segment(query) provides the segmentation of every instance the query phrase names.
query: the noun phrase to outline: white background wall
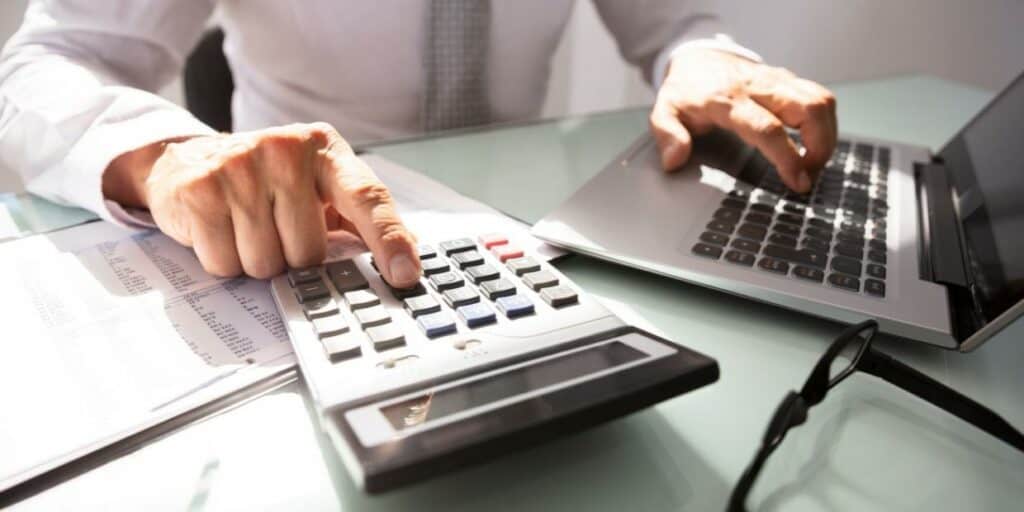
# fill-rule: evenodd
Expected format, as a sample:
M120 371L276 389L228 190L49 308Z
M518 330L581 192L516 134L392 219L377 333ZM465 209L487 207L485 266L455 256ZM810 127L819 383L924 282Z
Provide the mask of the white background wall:
M740 42L761 53L769 62L787 67L807 77L826 83L914 73L926 73L994 90L1002 86L1024 68L1024 0L780 0L768 2L755 0L678 0L684 8L701 7L721 14L731 34ZM650 103L654 96L636 71L624 64L589 1L578 0L572 20L552 63L553 71L549 95L543 113L545 117L582 113ZM27 0L0 0L0 41L5 41L19 24ZM0 169L0 190L12 190L20 186L12 171ZM180 102L180 85L176 83L165 89L164 94Z

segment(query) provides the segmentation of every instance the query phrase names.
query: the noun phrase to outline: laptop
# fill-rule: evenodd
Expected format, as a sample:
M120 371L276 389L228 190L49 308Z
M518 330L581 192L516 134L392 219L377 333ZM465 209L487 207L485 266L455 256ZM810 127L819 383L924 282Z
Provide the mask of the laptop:
M698 138L687 167L671 174L662 172L654 139L646 133L533 229L535 236L563 248L846 324L874 317L886 333L951 349L970 352L1024 313L1024 120L1024 78L1021 74L935 155L925 148L866 137L841 135L836 149L809 195L800 195L787 190L764 156L723 130Z

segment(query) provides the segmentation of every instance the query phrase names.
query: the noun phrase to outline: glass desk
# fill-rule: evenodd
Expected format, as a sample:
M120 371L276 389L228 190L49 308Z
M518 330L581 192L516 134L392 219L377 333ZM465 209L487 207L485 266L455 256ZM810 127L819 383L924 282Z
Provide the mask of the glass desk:
M722 510L731 487L750 458L772 412L786 391L799 387L820 353L840 329L836 324L575 255L558 266L587 291L633 310L672 338L718 359L723 375L716 384L598 428L382 496L365 496L350 483L338 460L321 454L326 445L315 433L298 385L260 398L178 432L18 504L14 509L94 508L220 510L286 509L403 510ZM815 409L807 424L794 431L766 467L749 504L763 510L1015 510L1024 496L1024 457L956 419L877 379L858 373ZM535 221L574 191L646 127L646 108L373 146L368 149L416 169L525 221ZM941 146L992 94L928 77L905 77L836 86L842 129L934 147ZM1023 427L1024 323L1019 322L972 354L958 354L883 338L876 346L989 406L1019 427Z

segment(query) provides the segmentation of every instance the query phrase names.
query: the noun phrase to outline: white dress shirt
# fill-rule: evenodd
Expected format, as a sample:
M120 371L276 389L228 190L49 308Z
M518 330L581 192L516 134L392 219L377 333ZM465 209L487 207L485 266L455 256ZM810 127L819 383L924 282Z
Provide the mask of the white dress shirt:
M153 93L180 73L184 60L198 40L216 6L226 35L224 47L235 82L232 110L235 130L248 130L296 122L329 121L349 142L357 143L417 133L424 78L421 53L427 7L419 1L385 2L314 0L32 0L21 28L7 43L0 58L0 165L20 172L29 191L60 203L78 205L112 221L127 221L117 204L104 200L101 189L102 174L112 160L123 153L161 140L213 132L189 113ZM571 13L573 0L493 1L489 48L488 95L495 122L537 117L544 100L552 56ZM594 0L597 10L614 37L624 58L641 69L652 83L659 84L673 51L684 45L700 45L727 50L754 59L759 57L720 34L716 17L681 8L679 0Z

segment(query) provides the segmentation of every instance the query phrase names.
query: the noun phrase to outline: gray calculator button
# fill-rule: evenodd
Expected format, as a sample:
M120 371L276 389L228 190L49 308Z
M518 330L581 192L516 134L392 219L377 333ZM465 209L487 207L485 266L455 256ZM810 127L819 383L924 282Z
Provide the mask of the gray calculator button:
M475 250L454 253L450 258L453 263L463 270L470 267L482 264L484 260L480 253Z
M497 280L487 281L480 285L480 290L491 300L501 297L515 294L516 289L514 284L506 279L502 278Z
M368 288L369 284L365 278L359 271L355 263L351 260L343 260L326 264L326 273L334 285L341 294L349 291Z
M393 323L388 323L383 325L367 328L366 333L376 351L382 351L401 346L405 344L404 334L401 328Z
M360 324L364 329L369 327L381 325L389 323L391 319L389 313L380 305L358 310L354 312L357 319Z
M328 298L319 299L308 301L303 304L303 310L307 319L311 320L339 313L339 309L336 303L333 299L328 297Z
M475 243L472 239L466 238L462 238L460 239L452 240L441 242L439 245L440 250L447 256L460 252L476 249Z
M441 307L439 303L430 295L419 295L421 296L410 297L403 300L405 309L413 318L417 317L421 315L432 313L440 311Z
M531 257L527 256L525 257L515 258L507 261L506 264L509 269L518 276L535 271L540 270L540 266L537 261Z
M322 280L317 280L317 281L301 284L295 287L295 294L298 301L303 304L309 301L325 298L330 296L330 291Z
M321 341L329 360L333 362L337 362L361 356L361 345L359 336L351 334L343 334L326 338Z
M543 289L540 293L541 297L551 306L556 308L577 303L578 301L578 294L568 286L562 285Z
M343 318L338 314L312 319L313 328L321 340L325 338L342 334L348 331L348 327Z
M539 271L526 274L522 277L524 283L536 292L544 288L558 285L558 278L550 272L546 271Z
M429 277L429 279L432 285L437 291L442 292L445 290L456 288L462 286L464 281L459 275L453 272L446 272L438 274Z
M434 258L437 254L433 247L428 244L418 244L418 254L420 259L423 260Z
M367 289L357 290L344 293L344 297L350 308L353 311L370 307L380 304L380 300L374 291Z
M464 271L466 274L473 283L478 285L485 281L496 279L500 277L498 270L492 266L487 264L470 267Z
M447 261L441 258L431 258L429 259L421 260L421 265L424 275L429 276L450 270L450 267Z
M290 286L295 287L301 284L319 280L319 272L317 267L308 267L310 268L296 269L290 269L288 272L288 279Z
M443 294L445 302L452 308L456 308L479 301L479 295L472 289L466 286L445 291Z

